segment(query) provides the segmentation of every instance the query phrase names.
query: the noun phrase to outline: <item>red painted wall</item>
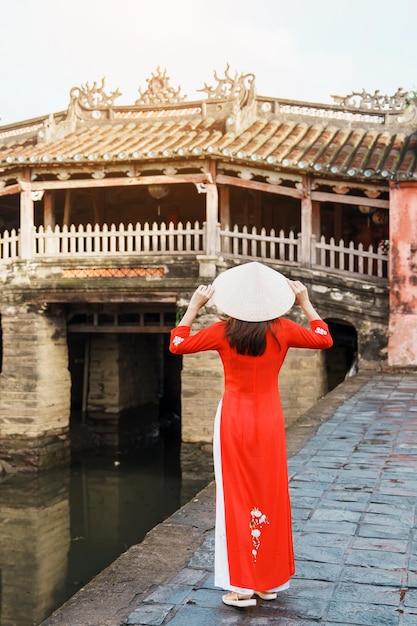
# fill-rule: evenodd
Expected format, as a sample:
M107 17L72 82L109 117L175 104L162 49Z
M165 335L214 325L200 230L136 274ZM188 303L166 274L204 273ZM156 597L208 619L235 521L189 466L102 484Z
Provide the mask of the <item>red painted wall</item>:
M397 185L392 185L390 192L390 248L389 252L390 280L390 307L388 357L389 366L406 367L417 366L417 183L404 183Z

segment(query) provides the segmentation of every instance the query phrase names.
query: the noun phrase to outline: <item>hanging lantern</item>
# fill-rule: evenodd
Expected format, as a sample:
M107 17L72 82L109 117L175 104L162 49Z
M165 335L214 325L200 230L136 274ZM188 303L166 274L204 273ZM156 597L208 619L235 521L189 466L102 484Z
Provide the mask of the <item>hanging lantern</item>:
M363 205L359 205L358 207L359 211L363 214L369 214L371 213L373 209L371 207Z
M148 191L151 196L156 199L161 199L165 197L169 194L169 187L166 185L149 185L148 187Z
M376 210L372 215L372 221L374 224L381 225L386 224L388 221L388 211L382 210Z

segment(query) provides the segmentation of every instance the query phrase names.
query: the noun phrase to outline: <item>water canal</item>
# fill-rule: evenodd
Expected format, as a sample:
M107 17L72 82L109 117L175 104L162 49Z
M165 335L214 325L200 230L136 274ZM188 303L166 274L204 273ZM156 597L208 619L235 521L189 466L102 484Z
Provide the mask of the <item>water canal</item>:
M130 546L141 542L147 532L188 501L212 479L212 458L210 445L192 444L180 444L178 438L165 436L143 441L127 454L116 453L98 456L84 450L73 453L71 465L67 468L43 473L38 476L11 475L0 483L0 626L37 626L68 599Z

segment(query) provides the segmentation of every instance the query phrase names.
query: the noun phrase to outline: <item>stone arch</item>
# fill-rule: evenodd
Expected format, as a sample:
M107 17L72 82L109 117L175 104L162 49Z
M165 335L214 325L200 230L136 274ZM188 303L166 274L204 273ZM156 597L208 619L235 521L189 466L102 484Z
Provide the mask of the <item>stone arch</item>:
M325 320L329 326L334 342L332 348L325 351L325 361L327 373L328 387L329 392L349 376L353 375L357 372L358 366L358 332L354 325L342 319L336 318L326 318Z

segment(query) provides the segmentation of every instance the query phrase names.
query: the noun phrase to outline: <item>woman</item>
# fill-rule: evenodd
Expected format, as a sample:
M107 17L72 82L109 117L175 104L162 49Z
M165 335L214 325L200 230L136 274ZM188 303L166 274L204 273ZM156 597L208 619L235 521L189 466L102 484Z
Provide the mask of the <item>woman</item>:
M182 321L171 333L170 350L178 355L208 350L217 350L222 360L225 378L224 393L216 414L214 438L214 463L216 486L215 579L215 585L230 591L222 597L224 604L240 607L253 606L257 601L254 595L267 600L276 599L278 591L286 589L295 570L294 562L285 442L285 428L278 388L278 374L289 347L325 349L333 344L326 325L312 306L305 286L298 281L289 281L283 275L260 263L247 263L222 272L211 285L198 287L194 293ZM211 298L227 319L213 324L191 336L191 326L199 311ZM280 319L295 303L300 306L310 324L310 330L286 319Z

